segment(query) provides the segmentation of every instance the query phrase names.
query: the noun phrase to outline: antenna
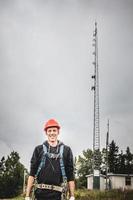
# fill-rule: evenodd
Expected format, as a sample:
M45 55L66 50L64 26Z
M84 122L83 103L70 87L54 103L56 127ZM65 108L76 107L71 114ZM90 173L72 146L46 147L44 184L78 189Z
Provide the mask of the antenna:
M107 124L107 129L106 142L106 190L108 190L109 189L108 184L108 169L109 171L108 162L108 154L109 140L109 118Z
M100 152L100 132L99 115L99 79L98 62L98 35L97 26L97 22L95 22L95 28L93 34L93 42L92 46L94 47L94 53L93 51L94 58L94 62L92 63L94 66L94 74L91 78L94 80L94 84L91 89L92 90L94 91L94 110L93 133L93 168L93 188L95 189L99 189L100 187Z

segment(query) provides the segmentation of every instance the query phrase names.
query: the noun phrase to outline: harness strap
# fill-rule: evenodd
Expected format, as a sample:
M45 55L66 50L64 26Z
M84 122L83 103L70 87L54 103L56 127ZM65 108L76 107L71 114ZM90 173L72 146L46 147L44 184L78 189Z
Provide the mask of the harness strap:
M67 182L67 179L65 169L63 158L64 146L65 145L61 145L60 148L60 162L61 172L62 174L63 182Z
M39 166L36 174L35 176L36 178L44 165L45 167L46 157L47 151L47 147L43 144L43 154L42 159Z
M67 182L67 179L65 169L63 158L64 147L63 143L60 147L60 153L59 151L60 157L59 156L60 160L60 165L63 181L63 182ZM43 144L43 154L42 159L40 163L36 174L35 177L37 177L40 172L43 166L44 167L45 166L46 158L46 154L48 154L47 148L45 144Z
M54 185L42 184L37 184L36 187L42 189L54 190L55 191L62 192L63 191L63 187Z

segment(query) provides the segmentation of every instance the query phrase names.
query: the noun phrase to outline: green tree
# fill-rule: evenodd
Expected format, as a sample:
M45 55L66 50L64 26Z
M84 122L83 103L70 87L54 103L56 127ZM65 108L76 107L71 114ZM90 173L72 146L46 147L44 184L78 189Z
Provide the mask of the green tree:
M0 175L1 177L3 173L5 168L5 157L3 156L0 162Z
M109 146L108 158L109 172L114 173L118 173L118 154L119 148L114 141L113 139Z
M2 168L0 175L0 198L6 198L13 197L17 195L21 192L22 192L23 180L23 176L24 168L23 164L20 163L20 158L18 153L13 151L7 158L7 160L3 160L3 162L1 162Z
M118 168L116 169L118 169L117 173L121 174L125 174L125 153L124 155L122 150L118 157Z
M94 165L94 169L100 170L101 169L102 159L102 155L99 149L95 150L93 153Z
M106 175L106 171L107 165L108 164L107 161L108 161L107 158L108 154L107 156L107 149L105 148L103 148L101 154L102 159L101 164L101 174L102 174Z
M79 188L83 188L85 187L86 189L87 184L87 180L86 175L90 174L94 171L92 169L93 163L93 154L92 150L88 149L85 151L84 149L83 154L83 155L78 157L77 164L76 162L77 170L77 177L78 175L77 182L77 187Z
M130 174L133 173L133 155L130 151L130 149L131 148L127 147L125 157L125 172L126 174Z

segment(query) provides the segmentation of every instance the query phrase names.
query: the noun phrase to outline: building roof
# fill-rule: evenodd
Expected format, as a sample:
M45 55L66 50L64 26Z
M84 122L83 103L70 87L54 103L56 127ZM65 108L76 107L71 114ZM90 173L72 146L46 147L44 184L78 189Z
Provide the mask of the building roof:
M93 177L93 174L88 174L90 175L86 175L86 177ZM100 174L100 177L104 177L105 179L106 176L102 174Z
M117 174L109 173L106 175L110 176L114 176L119 177L117 176L124 177L129 176L133 177L133 174Z

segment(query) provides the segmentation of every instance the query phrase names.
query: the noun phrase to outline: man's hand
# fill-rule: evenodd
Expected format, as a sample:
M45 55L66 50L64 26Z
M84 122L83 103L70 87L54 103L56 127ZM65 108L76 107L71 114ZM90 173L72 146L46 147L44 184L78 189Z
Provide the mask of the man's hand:
M25 200L31 200L31 198L29 197L25 197Z
M27 188L26 189L26 193L25 200L31 200L30 195L31 191L33 187L34 181L35 178L33 176L29 176L28 179Z
M75 197L73 196L71 196L69 200L75 200Z
M69 181L68 183L69 191L70 199L68 200L75 200L74 195L75 186L75 182L73 181Z

